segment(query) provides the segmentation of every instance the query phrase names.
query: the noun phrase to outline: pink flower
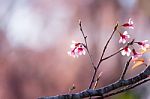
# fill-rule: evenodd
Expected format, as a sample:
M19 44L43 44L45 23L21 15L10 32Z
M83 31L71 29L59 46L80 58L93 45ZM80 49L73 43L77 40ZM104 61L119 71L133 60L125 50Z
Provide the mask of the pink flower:
M143 40L145 41L137 42L140 46L141 46L142 50L146 51L146 49L150 47L150 45L146 43L149 41L147 40Z
M121 53L124 57L124 55L130 56L131 50L127 45L124 49L123 47L123 51L122 49Z
M69 53L67 54L74 57L74 58L79 56L80 55L85 55L86 51L85 53L85 49L82 43L78 43L74 41L72 41L72 43L70 47L71 47L71 51L66 52Z
M132 59L133 61L138 59L138 58L142 56L142 54L141 53L137 53L134 48L132 51L133 54Z
M120 43L124 43L122 44L126 43L127 39L130 38L130 34L129 36L127 31L123 31L125 32L123 34L119 32L120 34L119 44Z
M133 22L131 18L130 17L128 23L126 23L121 26L126 27L133 29L134 29L133 24Z

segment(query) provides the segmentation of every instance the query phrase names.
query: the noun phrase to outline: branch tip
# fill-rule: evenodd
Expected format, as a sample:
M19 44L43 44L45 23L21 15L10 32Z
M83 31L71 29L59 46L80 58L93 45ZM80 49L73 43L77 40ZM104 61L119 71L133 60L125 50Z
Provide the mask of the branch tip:
M119 25L118 21L115 26L114 31L116 31Z

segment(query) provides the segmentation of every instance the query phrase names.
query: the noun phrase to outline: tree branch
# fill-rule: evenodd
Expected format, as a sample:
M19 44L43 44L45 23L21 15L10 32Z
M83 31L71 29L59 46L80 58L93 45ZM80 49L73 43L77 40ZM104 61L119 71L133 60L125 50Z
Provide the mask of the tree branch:
M110 58L119 53L123 50L125 49L121 49L116 52L102 59L102 61L106 60Z
M107 93L117 89L123 87L135 84L135 86L141 85L140 84L140 83L136 85L136 83L137 83L147 78L148 76L149 78L150 72L150 64L145 70L138 75L134 77L124 80L123 78L123 80L119 80L116 82L107 86L97 89L93 90L95 89L88 89L78 93L70 94L61 95L55 96L41 97L37 99L80 99L89 97L102 96Z
M100 58L95 70L93 75L88 89L91 89L96 76L98 69L100 65L103 60L103 57L107 48L109 43L112 38L118 27L118 23L117 22L116 26L115 26L113 31L110 37L106 43L103 50Z
M132 60L132 56L127 62L125 65L124 69L121 76L120 80L124 80L124 77L126 73L131 60Z
M80 30L84 39L85 45L84 47L86 48L88 54L92 65L95 70L96 68L93 61L92 56L90 53L88 46L87 40L87 36L85 36L85 32L84 34L82 27L82 23L80 19L79 22L79 24Z
M140 85L149 81L150 81L150 79L146 79L144 80L143 80L133 85L129 86L126 87L120 90L113 93L108 94L102 97L105 97L105 98L108 97L121 93L134 88ZM101 99L101 97L99 98L97 99Z

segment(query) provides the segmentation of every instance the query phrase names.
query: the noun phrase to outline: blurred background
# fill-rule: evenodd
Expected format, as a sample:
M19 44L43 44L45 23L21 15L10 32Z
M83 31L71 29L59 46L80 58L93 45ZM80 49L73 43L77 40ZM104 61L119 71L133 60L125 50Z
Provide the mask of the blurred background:
M121 23L128 22L129 17L133 19L135 26L135 30L128 30L132 37L138 40L143 40L147 39L150 40L150 0L0 0L0 99L36 99L37 97L44 96L56 95L68 93L69 89L74 84L77 88L71 92L78 92L87 88L88 87L93 73L93 69L89 60L88 55L82 56L78 58L73 58L67 55L67 51L71 50L69 47L72 40L83 42L83 37L79 30L78 21L80 18L83 25L83 29L85 33L88 37L88 42L90 51L93 57L94 63L97 64L104 45L109 37L117 21ZM115 82L119 78L125 63L128 58L126 57L122 57L120 53L114 57L103 62L99 70L99 74L102 70L103 73L100 80L98 84L98 88L109 84ZM149 83L143 85L125 93L112 97L107 99L150 99L150 88ZM116 33L111 41L107 50L105 56L109 55L118 50L122 45L118 44L119 37ZM131 71L131 65L128 71L126 77L127 78L131 77L141 72L145 67L141 66ZM149 57L148 53L145 57Z

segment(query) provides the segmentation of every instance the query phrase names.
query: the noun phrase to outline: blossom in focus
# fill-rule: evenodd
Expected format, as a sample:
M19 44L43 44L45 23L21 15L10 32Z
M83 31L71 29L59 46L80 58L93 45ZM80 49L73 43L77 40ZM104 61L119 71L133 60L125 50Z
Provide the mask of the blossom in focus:
M123 47L123 51L122 49L121 53L124 57L124 55L130 56L131 50L127 45L124 49Z
M68 55L75 57L74 58L79 56L80 55L85 55L86 51L85 52L85 48L82 43L78 43L74 41L72 41L72 43L70 47L71 47L71 51L68 51Z
M121 26L126 27L127 27L131 29L134 29L133 22L131 18L129 18L129 21Z
M124 43L122 44L126 43L127 39L130 38L130 34L129 36L127 31L123 31L125 32L123 34L119 32L120 36L119 43Z
M143 40L145 41L137 42L141 47L142 50L146 51L147 49L148 47L149 49L150 45L146 42L148 42L148 40Z
M137 53L134 48L132 51L133 54L132 59L134 61L138 59L138 58L142 56L142 54L141 53Z

